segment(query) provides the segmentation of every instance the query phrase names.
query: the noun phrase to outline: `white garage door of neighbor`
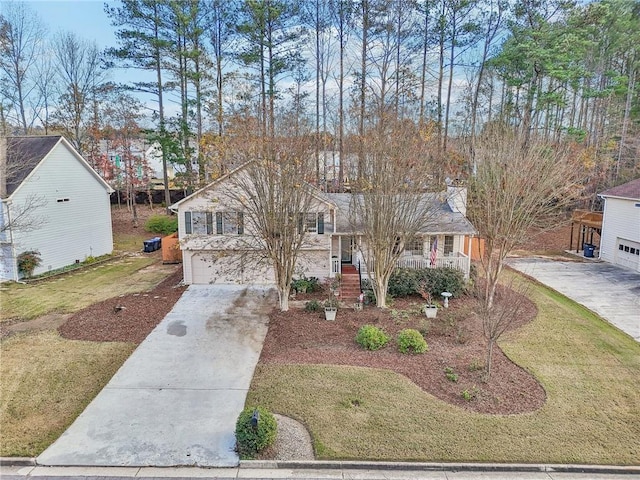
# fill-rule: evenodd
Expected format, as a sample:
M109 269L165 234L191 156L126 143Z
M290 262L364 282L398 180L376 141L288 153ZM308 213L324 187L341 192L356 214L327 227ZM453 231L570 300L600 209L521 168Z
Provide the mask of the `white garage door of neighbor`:
M616 252L615 263L621 266L635 270L640 272L640 243L628 240L618 238L617 243L617 248Z
M192 278L192 284L274 284L274 277L272 268L267 266L257 265L249 259L244 259L237 255L233 255L218 257L210 253L196 253L191 256Z

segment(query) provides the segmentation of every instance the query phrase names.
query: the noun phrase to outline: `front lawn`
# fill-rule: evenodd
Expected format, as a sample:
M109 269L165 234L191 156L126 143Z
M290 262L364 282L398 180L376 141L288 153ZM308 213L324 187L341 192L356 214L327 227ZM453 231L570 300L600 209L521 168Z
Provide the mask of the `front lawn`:
M0 302L2 306L0 321L13 320L30 320L51 312L64 313L74 312L94 303L110 298L129 293L139 292L151 289L170 273L175 267L151 266L158 260L153 258L127 257L86 268L34 284L23 285L14 283L4 285L0 291Z
M313 437L318 459L343 459L612 464L637 465L640 433L640 395L637 388L640 375L640 345L587 310L553 291L533 283L529 294L539 310L534 321L504 336L499 345L507 356L534 376L544 387L547 397L543 407L530 413L511 415L493 415L479 413L447 403L425 392L406 377L389 370L347 366L286 364L261 362L256 371L247 401L248 406L263 405L275 412L298 419L307 425Z
M0 375L2 382L0 397L0 429L2 433L0 456L34 456L39 454L65 430L104 386L135 348L134 343L107 343L74 341L62 339L54 330L39 333L15 335L2 341L2 361L0 365Z

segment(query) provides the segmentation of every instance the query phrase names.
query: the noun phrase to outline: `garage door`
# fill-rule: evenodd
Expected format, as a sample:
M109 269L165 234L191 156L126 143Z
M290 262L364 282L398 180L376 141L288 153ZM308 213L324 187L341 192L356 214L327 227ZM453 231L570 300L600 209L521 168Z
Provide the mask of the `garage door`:
M617 241L617 248L616 252L615 263L621 266L635 270L640 272L640 243L618 238Z
M265 265L256 265L257 261L237 254L216 254L208 252L196 252L191 257L192 284L199 284L274 284L274 277L272 268Z

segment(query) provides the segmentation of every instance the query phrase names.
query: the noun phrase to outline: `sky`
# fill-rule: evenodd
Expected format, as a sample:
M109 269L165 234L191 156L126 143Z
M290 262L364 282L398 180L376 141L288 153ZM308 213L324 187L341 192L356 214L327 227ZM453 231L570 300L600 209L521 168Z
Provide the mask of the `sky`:
M116 41L113 28L108 17L104 11L104 1L94 0L31 0L24 2L38 14L43 22L48 28L50 33L55 33L59 31L72 31L81 37L90 40L95 40L100 48L116 46Z

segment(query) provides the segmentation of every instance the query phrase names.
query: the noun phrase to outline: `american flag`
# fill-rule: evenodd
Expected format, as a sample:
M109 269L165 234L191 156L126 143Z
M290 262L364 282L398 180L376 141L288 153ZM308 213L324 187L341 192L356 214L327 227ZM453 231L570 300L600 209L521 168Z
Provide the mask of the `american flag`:
M433 268L436 265L437 251L438 238L436 236L432 244L430 254L430 264Z

